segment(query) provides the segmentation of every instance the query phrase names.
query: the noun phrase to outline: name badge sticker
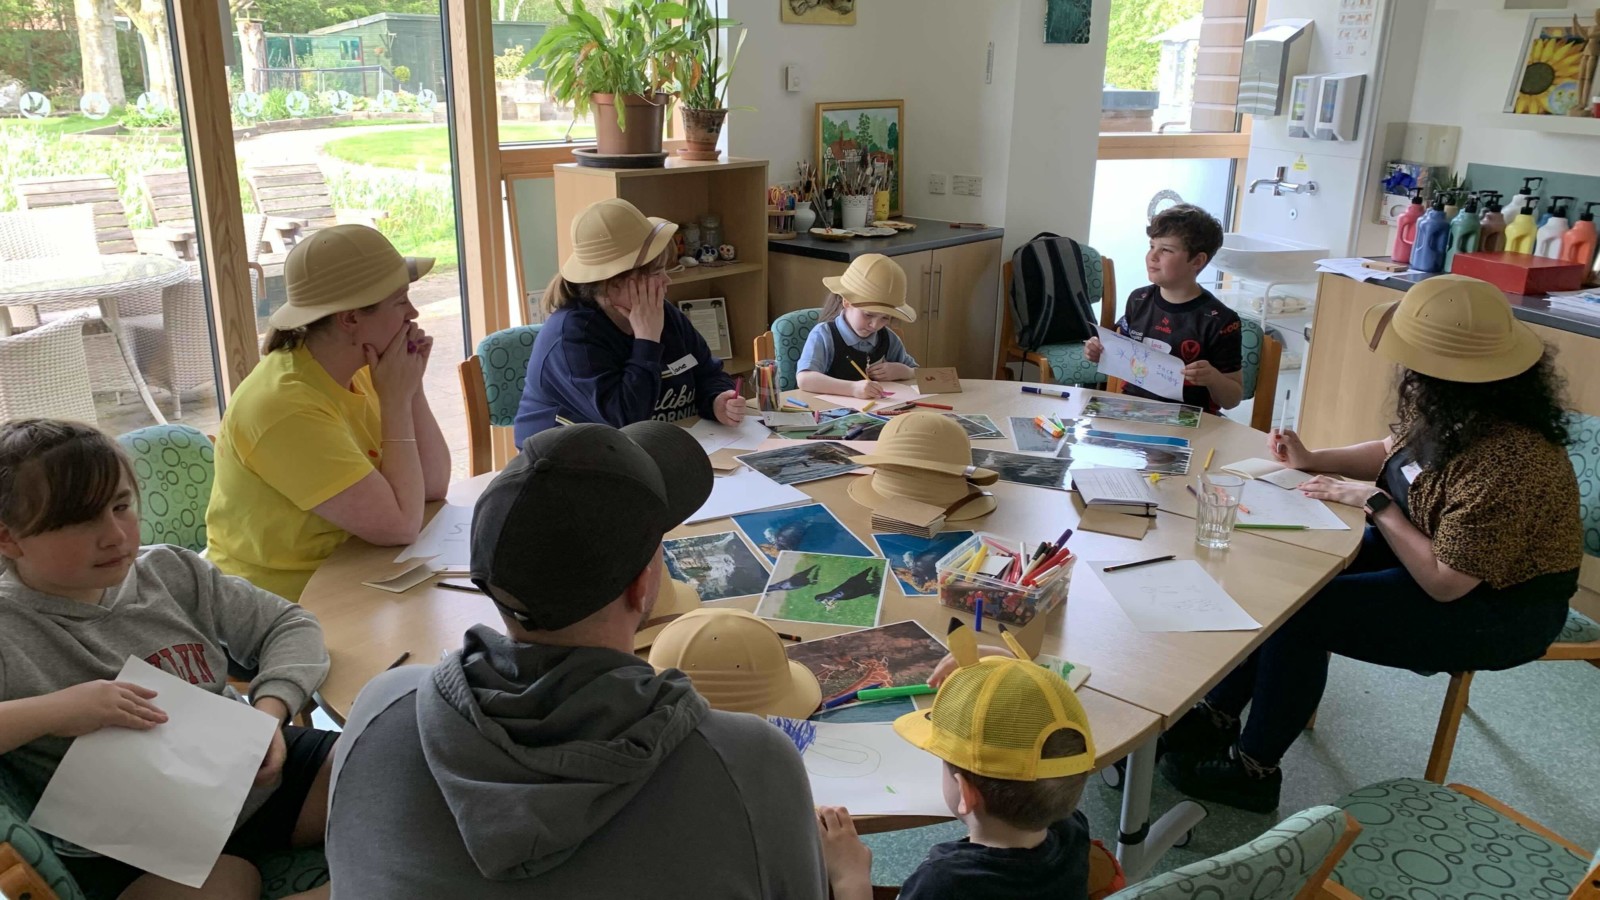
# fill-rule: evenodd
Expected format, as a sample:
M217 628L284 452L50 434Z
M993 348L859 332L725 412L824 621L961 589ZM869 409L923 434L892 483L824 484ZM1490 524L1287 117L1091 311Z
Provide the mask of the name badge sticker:
M1417 462L1412 462L1405 465L1401 468L1401 474L1406 480L1408 484L1412 484L1421 471L1421 467Z
M688 354L669 364L663 373L663 377L673 377L680 375L689 370L697 365L697 361L693 354Z

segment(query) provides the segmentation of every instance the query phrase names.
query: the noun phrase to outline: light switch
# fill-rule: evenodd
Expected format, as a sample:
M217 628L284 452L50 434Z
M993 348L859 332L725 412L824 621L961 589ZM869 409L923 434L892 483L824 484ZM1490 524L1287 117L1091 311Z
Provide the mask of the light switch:
M928 190L929 194L942 195L947 193L947 178L946 174L934 173L929 175L928 180Z
M786 91L791 92L798 92L802 90L802 71L800 66L796 65L787 65L785 69Z

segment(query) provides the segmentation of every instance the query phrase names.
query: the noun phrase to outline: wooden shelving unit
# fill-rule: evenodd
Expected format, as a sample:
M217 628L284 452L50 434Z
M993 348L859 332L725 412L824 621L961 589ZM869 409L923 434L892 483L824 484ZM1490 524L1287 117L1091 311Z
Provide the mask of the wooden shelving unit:
M1485 115L1482 123L1491 127L1551 133L1600 136L1600 119L1589 117L1552 116L1506 113L1501 112Z
M697 222L707 213L720 216L724 242L735 246L738 258L725 266L689 268L672 276L668 301L726 297L733 357L724 361L724 368L735 375L753 370L753 339L769 327L767 312L767 219L766 210L767 160L725 158L711 163L670 159L666 167L656 169L612 170L561 164L554 166L559 259L571 252L570 226L575 215L594 202L615 197L628 200L644 213L680 223Z

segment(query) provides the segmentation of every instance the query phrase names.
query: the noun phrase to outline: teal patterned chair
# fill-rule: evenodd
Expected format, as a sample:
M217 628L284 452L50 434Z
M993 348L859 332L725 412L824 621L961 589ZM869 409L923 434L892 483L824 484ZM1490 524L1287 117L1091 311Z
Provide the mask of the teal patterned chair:
M779 392L797 389L798 362L809 334L820 319L821 308L797 310L782 314L773 321L771 330L754 338L753 352L756 361L771 359L777 362Z
M488 335L479 343L476 354L460 364L458 370L468 423L469 474L476 476L492 469L491 427L511 427L514 423L521 396L525 387L531 352L542 325L535 324L508 328Z
M1257 430L1268 431L1272 427L1282 349L1282 343L1264 331L1261 323L1246 316L1241 316L1241 349L1243 400L1253 400L1250 425Z
M70 875L46 837L26 823L38 800L4 765L0 765L0 896L35 900L89 900ZM254 861L262 875L262 900L273 900L316 887L328 881L328 870L324 854L319 848L269 853Z
M1600 897L1600 874L1594 869L1600 859L1477 790L1459 785L1443 785L1415 779L1394 779L1353 791L1335 803L1360 824L1359 834L1332 874L1331 896L1364 900L1399 900L1418 897L1457 898L1516 898L1520 900L1553 900Z
M1254 840L1227 852L1175 869L1111 894L1107 900L1204 900L1228 898L1249 898L1253 900L1292 900L1317 897L1329 873L1361 830L1338 808L1321 805L1290 816Z
M1003 309L1002 344L995 375L997 380L1010 380L1010 363L1034 364L1038 369L1040 381L1046 383L1084 385L1095 385L1104 380L1098 373L1097 365L1087 360L1083 342L1041 346L1037 352L1029 352L1016 343L1016 332L1009 301L1013 276L1012 262L1008 261L1003 265L1001 305ZM1112 328L1116 320L1117 293L1113 262L1085 244L1083 248L1090 304L1099 304L1099 325Z
M1578 481L1584 554L1600 558L1600 417L1573 412L1568 415L1572 439L1568 452ZM1471 683L1475 672L1452 672L1425 775L1429 782L1444 783L1461 720L1468 706ZM1539 661L1585 661L1600 668L1600 624L1578 610L1569 607L1567 620L1561 632ZM1600 609L1600 594L1580 586L1576 600L1589 609Z
M121 435L117 439L132 459L139 490L140 540L141 545L170 544L201 552L207 544L205 520L214 477L214 453L211 441L204 433L185 425L170 424L146 427Z

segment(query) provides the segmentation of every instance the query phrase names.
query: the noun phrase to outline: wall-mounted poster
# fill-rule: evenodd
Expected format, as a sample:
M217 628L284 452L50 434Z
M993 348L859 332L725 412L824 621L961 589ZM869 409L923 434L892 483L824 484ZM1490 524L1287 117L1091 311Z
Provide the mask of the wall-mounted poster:
M1566 115L1589 99L1582 94L1583 58L1587 41L1574 27L1576 20L1571 17L1534 16L1529 19L1523 45L1504 108L1505 112L1536 115Z
M1047 0L1045 20L1045 44L1085 44L1090 43L1092 0Z
M856 0L779 0L782 22L788 24L838 25L850 26L856 23Z
M904 158L904 100L883 100L878 101L828 102L816 104L816 140L815 157L822 173L830 173L842 165L848 170L857 166L866 166L888 183L890 216L902 213Z

